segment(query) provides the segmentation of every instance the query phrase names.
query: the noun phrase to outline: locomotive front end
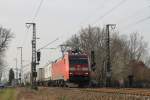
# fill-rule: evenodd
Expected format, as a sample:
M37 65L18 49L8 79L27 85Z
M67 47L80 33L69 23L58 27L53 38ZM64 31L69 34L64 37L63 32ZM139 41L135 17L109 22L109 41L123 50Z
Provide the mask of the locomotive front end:
M90 79L90 74L89 65L88 56L85 54L78 54L74 55L70 55L69 58L69 81L75 83L80 84L78 85L84 84L82 85L87 84L88 84Z

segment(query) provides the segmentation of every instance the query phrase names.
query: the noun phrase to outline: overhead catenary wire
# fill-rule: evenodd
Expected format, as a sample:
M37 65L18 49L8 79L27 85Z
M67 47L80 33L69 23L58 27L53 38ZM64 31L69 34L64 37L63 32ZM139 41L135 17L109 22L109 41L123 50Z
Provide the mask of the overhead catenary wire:
M121 19L122 20L119 20L115 23L123 23L127 21L127 19L134 17L135 19L135 15L136 17L138 13L142 13L140 12L142 11L146 8L149 8L150 6L150 5L146 5L148 6L145 6L139 9L133 13L126 17Z
M147 17L140 20L133 24L138 24L145 21L150 19L150 16Z
M90 15L86 17L88 18L84 19L81 23L80 21L79 27L83 26L81 25L83 24L88 21L87 20L89 20L93 15L94 14L95 14L97 13L100 8L102 8L102 4L104 7L104 3L109 0L103 0L99 6L95 9L94 13L93 12L92 16Z
M121 0L119 3L114 6L109 10L102 15L92 23L92 25L96 23L100 20L104 18L106 16L111 13L123 4L128 0Z
M37 50L38 51L45 48L56 41L60 39L58 38L56 38L56 39L50 42Z
M44 1L45 0L41 0L39 6L38 4L38 8L37 8L32 20L33 23L34 21L38 15L42 5ZM22 45L23 46L25 40L26 40L25 37ZM27 39L28 34L24 36L26 36ZM31 26L26 27L29 28ZM29 66L27 65L29 64L25 65L25 66ZM28 30L27 33L29 32Z
M147 17L146 17L137 21L133 23L129 24L122 29L123 30L127 28L132 28L134 25L134 27L139 24L147 20L150 20L150 16L149 16Z
M45 0L41 0L39 5L38 6L36 11L33 17L33 22L35 20L39 13L41 8L44 1Z
M88 20L90 19L88 18L92 16L88 16L88 17L79 23L74 29L74 30L78 28L81 28L82 27L82 23L83 24ZM99 6L95 9L96 11L95 12L101 8L101 6ZM105 5L103 4L107 1L105 0L103 0L101 3L102 6L102 4ZM64 34L60 36L61 38ZM66 32L67 34L69 33L67 32ZM71 28L70 30L72 30Z
M93 25L98 22L98 21L102 19L111 13L123 4L128 0L122 0L114 6L109 10L102 15L91 24L92 25ZM80 27L82 23L80 23L79 25Z
M91 24L91 25L95 25L93 24L98 23L96 22L102 19L107 16L107 15L111 13L115 10L120 6L126 2L128 0L122 0L118 3L116 3L118 4L114 6L109 10L102 15ZM81 22L77 27L82 25L83 22Z
M40 2L38 6L32 19L32 22L34 22L34 21L37 17L40 11L42 5L44 1L45 0L40 0ZM28 38L29 32L29 28L26 33L28 33L24 35L24 37L23 41L21 45L23 47L27 38ZM26 26L28 28L31 26ZM25 64L25 66L26 66L26 65Z
M40 0L40 2L35 12L31 21L32 22L34 22L37 17L39 13L41 8L44 1L45 0ZM24 37L23 41L21 45L23 47L25 43L26 38L27 39L29 31L26 32L28 33L24 35ZM31 26L29 24L29 26L27 28Z

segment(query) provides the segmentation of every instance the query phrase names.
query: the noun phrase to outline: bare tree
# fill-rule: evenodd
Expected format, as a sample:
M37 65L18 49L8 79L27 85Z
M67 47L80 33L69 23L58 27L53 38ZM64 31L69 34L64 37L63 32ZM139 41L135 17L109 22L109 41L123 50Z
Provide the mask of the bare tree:
M76 35L72 36L72 38L67 41L67 44L71 45L71 48L79 48L80 50L86 52L89 56L92 54L90 54L93 49L95 51L96 59L96 66L97 64L96 69L97 69L96 72L95 71L97 77L95 78L98 80L102 80L103 69L104 71L103 67L105 59L105 50L106 52L105 47L105 30L103 27L102 29L98 27L92 27L90 26L84 29L82 29L79 31L79 35Z
M130 52L128 53L130 53L129 56L130 56L130 60L137 60L137 61L141 60L141 59L144 55L146 51L147 47L147 43L144 41L142 36L141 36L137 33L132 33L130 36L128 44Z
M65 44L72 48L73 49L79 49L80 47L80 41L79 36L77 36L76 34L72 36L71 39L68 40Z
M143 61L148 68L150 68L150 56L147 52L147 54L144 58L144 61Z
M113 80L117 80L127 78L127 77L130 73L130 69L131 71L129 64L131 60L135 60L140 61L138 60L143 60L144 54L146 53L147 49L147 45L146 43L141 36L137 33L132 33L129 38L125 35L119 35L119 32L114 32L112 33L111 34L111 43L110 41L111 56L112 70ZM89 26L89 27L82 29L78 32L80 33L75 35L70 39L69 39L67 43L70 44L71 44L72 48L79 48L88 54L90 58L91 49L95 51L96 59L96 72L95 70L96 78L99 82L100 81L104 80L106 68L105 64L106 60L106 33L105 28L93 27Z
M13 70L12 67L9 71L9 84L11 85L15 77L15 75Z
M13 37L13 36L12 32L8 29L1 27L0 28L0 73L3 67L4 61L4 59L3 58L5 52L8 47L9 42L10 42Z
M119 33L113 33L111 37L111 56L112 72L112 77L114 80L118 80L123 79L127 77L130 69L129 69L128 65L130 61L129 56L129 52L128 43L127 36L123 35L119 35Z
M9 43L13 36L13 35L10 30L6 29L7 28L0 27L0 52L5 51L8 46Z

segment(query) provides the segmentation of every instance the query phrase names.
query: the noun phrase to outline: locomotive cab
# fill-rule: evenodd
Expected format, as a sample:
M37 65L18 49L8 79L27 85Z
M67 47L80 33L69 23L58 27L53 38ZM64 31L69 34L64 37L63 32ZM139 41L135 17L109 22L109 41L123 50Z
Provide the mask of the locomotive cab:
M89 78L90 73L88 60L88 56L84 54L73 54L69 55L69 81L80 85L81 84L88 84L90 79Z
M65 83L68 87L70 83L71 84L72 84L80 86L84 86L88 84L90 80L90 73L89 62L87 54L81 53L66 52L68 53L64 54L62 58L57 60L57 61L52 64L52 80L57 86L60 85L65 85Z

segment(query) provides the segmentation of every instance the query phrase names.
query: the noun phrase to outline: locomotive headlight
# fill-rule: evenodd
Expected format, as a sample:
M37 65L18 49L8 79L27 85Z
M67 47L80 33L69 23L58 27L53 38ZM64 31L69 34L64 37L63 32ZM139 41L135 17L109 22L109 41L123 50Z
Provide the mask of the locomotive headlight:
M84 68L83 66L82 71L88 71L88 68L86 67Z
M72 75L74 73L70 72L69 75Z
M87 75L90 73L87 72L83 74Z

